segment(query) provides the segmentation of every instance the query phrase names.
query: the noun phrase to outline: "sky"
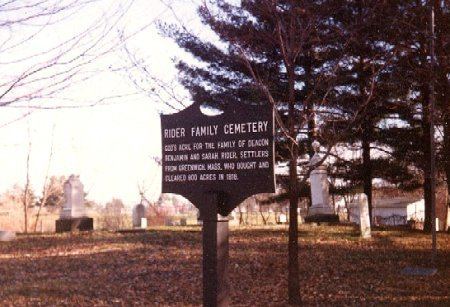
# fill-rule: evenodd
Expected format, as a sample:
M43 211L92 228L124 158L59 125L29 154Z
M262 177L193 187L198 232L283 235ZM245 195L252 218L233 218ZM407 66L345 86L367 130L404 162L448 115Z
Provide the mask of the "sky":
M45 28L19 48L0 50L3 75L0 82L25 70L40 60L41 53L93 25L104 22L98 30L105 35L104 41L88 54L93 60L84 66L82 72L71 81L70 87L49 96L0 108L0 194L16 184L24 185L26 175L26 162L28 150L30 151L30 178L32 187L37 195L41 193L46 172L55 176L79 174L88 198L102 204L114 198L121 198L127 206L131 207L140 201L138 186L144 187L150 199L158 199L160 192L161 170L154 158L161 155L159 112L168 112L155 95L148 95L149 89L156 88L155 92L170 100L148 76L155 76L167 83L175 84L176 72L173 63L174 58L189 58L169 39L162 37L155 26L157 21L172 23L182 23L197 31L201 28L195 14L195 0L148 0L110 1L100 0L88 8L83 8ZM13 37L19 42L37 31L35 24L31 27L14 28ZM130 60L125 49L139 61L139 67L129 68ZM189 96L178 86L175 93L189 104ZM74 58L82 46L68 50L67 59ZM87 45L93 41L98 33L92 30L83 45ZM112 44L116 48L97 58L93 55L108 49ZM4 28L0 27L0 42L7 34ZM57 107L57 109L36 109L32 106ZM11 13L8 17L17 18L21 14ZM18 59L27 57L26 61L11 63ZM16 95L26 91L26 87L19 90ZM30 85L39 87L40 83ZM63 50L56 48L55 52Z

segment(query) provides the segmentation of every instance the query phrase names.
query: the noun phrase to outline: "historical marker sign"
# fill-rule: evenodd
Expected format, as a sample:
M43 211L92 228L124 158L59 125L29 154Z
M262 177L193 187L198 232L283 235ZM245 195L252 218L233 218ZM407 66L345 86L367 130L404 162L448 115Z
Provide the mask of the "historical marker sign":
M201 209L205 193L213 192L224 193L225 201L218 211L223 215L227 215L241 202L246 198L254 194L275 191L274 171L273 116L272 108L268 106L241 106L216 116L207 116L201 112L198 105L193 105L178 113L161 116L162 136L162 167L163 171L162 188L162 193L176 193L184 196Z

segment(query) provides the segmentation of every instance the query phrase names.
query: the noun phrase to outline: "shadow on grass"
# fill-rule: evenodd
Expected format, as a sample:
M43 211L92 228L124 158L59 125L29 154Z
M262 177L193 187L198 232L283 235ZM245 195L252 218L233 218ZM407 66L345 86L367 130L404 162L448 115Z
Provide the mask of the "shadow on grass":
M201 305L201 232L153 231L138 234L95 233L37 238L23 238L18 246L7 247L18 256L0 260L0 283L3 287L0 302L4 305L24 304L33 305L43 304L88 306L93 305ZM407 266L428 264L429 251L419 247L427 244L426 236L401 234L390 237L389 233L376 231L373 240L348 240L359 234L352 228L320 228L300 229L299 263L301 291L304 303L310 305L422 304L443 305L449 303L450 265L449 236L443 237L444 244L439 251L437 267L439 272L434 276L413 278L401 275L400 270ZM236 230L230 234L230 294L233 305L246 306L285 306L287 293L287 235L285 230ZM419 244L405 247L400 246L393 239L402 239L403 237ZM56 253L79 249L87 254L61 256ZM45 255L45 247L53 247L55 254ZM5 254L4 245L0 245L1 255ZM92 248L99 248L98 252Z
M138 243L143 244L164 244L168 240L172 241L191 242L195 244L201 240L201 232L191 231L176 232L177 235L174 238L173 231L163 230L151 230L141 233L123 233L100 231L56 234L50 235L48 234L39 236L35 235L30 236L22 235L15 241L7 242L0 242L0 254L10 253L27 252L36 253L42 251L47 251L51 249L59 250L73 247L74 246L96 246L100 244L134 244Z
M201 286L199 277L201 256L199 252L191 250L185 246L184 251L186 255L178 251L176 246L163 246L152 245L151 247L139 248L127 251L100 252L87 255L53 256L32 259L28 258L0 260L0 283L2 287L2 296L3 302L13 302L19 298L31 301L37 300L44 303L56 303L68 298L72 299L74 303L80 300L86 302L104 302L109 303L118 302L130 305L141 301L151 304L161 302L168 304L199 304Z

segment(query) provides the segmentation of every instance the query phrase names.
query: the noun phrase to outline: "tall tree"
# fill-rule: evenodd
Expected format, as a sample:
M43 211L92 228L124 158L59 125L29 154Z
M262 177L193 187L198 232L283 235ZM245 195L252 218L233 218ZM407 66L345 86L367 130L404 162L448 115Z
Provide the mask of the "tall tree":
M341 7L335 12L334 17L344 32L347 43L343 48L343 55L341 59L342 63L337 72L337 83L333 93L333 126L339 118L343 122L339 125L341 129L340 133L345 134L345 141L353 146L359 143L362 153L361 164L354 168L357 172L356 178L362 183L363 191L368 197L369 213L372 217L372 182L374 175L373 157L371 153L376 141L376 131L378 123L386 114L384 107L387 100L386 89L389 85L389 64L396 51L386 41L395 12L395 6L391 3L367 0L369 1L343 1Z
M423 187L425 203L425 218L424 231L431 231L432 223L432 199L434 198L432 186L435 175L430 173L430 163L436 153L429 150L432 142L439 142L437 148L440 152L442 147L436 134L432 133L430 117L433 117L435 123L439 118L438 114L442 114L443 99L445 95L438 98L441 111L431 109L431 102L432 96L436 96L436 90L445 90L445 85L448 81L448 75L446 81L442 82L442 69L435 69L430 60L430 45L431 39L430 28L431 12L430 8L434 5L436 11L443 1L402 1L403 14L399 15L400 28L404 29L394 43L404 49L399 56L399 61L395 68L399 75L398 85L408 89L408 94L404 96L410 107L410 111L403 114L408 116L406 120L408 126L417 132L411 137L409 149L411 153L415 147L420 149L413 165L419 169L423 175ZM435 82L441 80L440 86ZM430 86L432 81L436 86ZM445 33L442 28L440 33Z
M422 1L406 1L401 0L388 2L374 1L350 1L336 13L336 19L345 24L344 29L354 29L354 39L350 36L345 59L346 63L339 72L338 83L334 98L335 104L333 113L341 117L345 122L348 116L355 118L357 123L351 130L351 135L344 136L345 142L356 146L360 142L362 150L362 164L356 166L350 161L344 161L336 164L338 170L345 166L345 170L337 175L352 179L356 185L361 184L370 201L372 178L377 177L394 184L403 189L413 189L422 183L426 207L426 230L431 228L431 197L429 163L431 157L430 146L431 141L435 136L430 135L429 112L430 92L430 80L434 80L430 67L429 46L430 38L428 25L430 16L429 3ZM436 89L444 91L438 97L444 102L445 84L449 83L439 62L437 69L440 73L440 82ZM438 2L442 13L445 2L434 1L435 6ZM378 153L375 157L372 152L376 147ZM440 33L447 33L442 27ZM445 20L443 13L439 19ZM371 70L378 73L371 74Z
M268 103L273 106L278 126L278 157L289 161L289 194L290 206L289 247L289 303L300 304L298 256L298 199L299 191L297 166L299 154L306 153L314 135L314 108L322 104L333 77L333 70L337 60L330 60L330 54L337 52L332 46L339 36L335 24L323 16L331 9L324 1L265 1L242 1L241 5L234 5L226 1L215 1L200 7L199 14L204 24L210 27L221 41L220 45L203 39L173 26L166 26L162 28L165 34L174 38L178 45L191 54L203 64L193 65L185 61L179 61L177 67L180 73L180 81L190 92L195 103L222 108L235 104L261 104ZM300 146L299 140L306 140L305 146Z
M436 36L436 65L434 69L435 74L437 105L442 113L441 123L443 127L443 147L442 162L447 184L447 214L450 212L450 197L448 197L450 193L450 1L443 1L433 0L434 12L435 12Z

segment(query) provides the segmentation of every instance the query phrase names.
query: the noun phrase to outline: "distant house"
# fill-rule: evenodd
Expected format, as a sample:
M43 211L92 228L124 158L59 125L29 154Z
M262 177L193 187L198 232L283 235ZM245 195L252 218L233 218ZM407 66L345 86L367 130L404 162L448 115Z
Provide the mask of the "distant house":
M404 225L408 224L408 221L414 221L418 223L423 223L425 217L424 200L422 199L417 199L409 197L396 197L392 198L375 198L373 202L372 217L374 225L390 225L388 226ZM351 202L348 206L350 221L352 222L359 223L359 204Z
M373 209L373 216L375 224L384 225L403 225L408 223L408 221L414 221L423 223L425 216L425 210L424 199L417 200L404 198L405 199L375 199L375 203Z

